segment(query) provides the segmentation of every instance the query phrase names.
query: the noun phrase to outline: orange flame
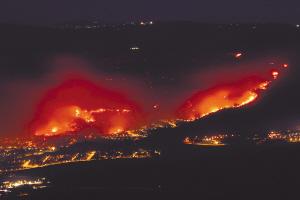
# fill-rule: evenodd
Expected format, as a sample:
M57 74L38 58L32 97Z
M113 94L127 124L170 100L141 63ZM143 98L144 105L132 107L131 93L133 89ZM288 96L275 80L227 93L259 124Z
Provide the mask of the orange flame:
M265 90L270 83L270 81L255 76L251 76L237 81L225 84L217 85L213 87L203 91L198 92L191 97L177 110L177 116L179 119L191 121L208 115L224 109L231 108L235 108L243 106L252 102L258 97L259 91Z
M119 94L99 87L90 82L81 80L71 80L65 82L58 87L48 92L38 106L36 114L31 124L31 129L34 134L40 136L50 136L59 135L70 132L78 131L87 128L97 129L97 132L107 134L119 133L132 128L136 128L142 118L140 109L135 103L128 100L123 96Z
M279 75L279 71L281 67L285 68L289 67L287 63L277 66L277 69L271 69L271 75L263 76L259 75L245 77L237 81L233 81L222 84L218 84L208 89L197 92L191 97L184 102L176 111L176 116L178 120L192 121L224 109L233 108L237 108L248 104L252 102L257 99L259 94L262 90L266 90L269 85L270 85L271 81L277 79ZM239 57L243 54L239 53L236 53L236 57Z

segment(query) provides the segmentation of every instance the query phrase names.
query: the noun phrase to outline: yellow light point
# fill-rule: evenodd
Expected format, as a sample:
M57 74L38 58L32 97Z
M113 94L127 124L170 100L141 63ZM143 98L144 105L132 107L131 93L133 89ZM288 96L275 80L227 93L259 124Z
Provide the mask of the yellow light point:
M115 133L119 133L123 132L123 129L119 128L117 129L116 129Z
M91 114L98 113L102 113L106 111L106 109L102 108L99 109L90 111Z
M80 117L80 113L81 113L79 109L76 109L75 111L75 115L76 117Z
M216 140L213 140L213 144L217 145L221 143L220 142Z
M155 104L154 106L153 104L153 109L159 109L159 104Z
M52 133L55 133L59 130L58 129L57 127L53 127L51 130Z
M45 157L42 162L45 163L48 159L49 161L50 156L49 155Z
M250 103L255 100L258 96L256 93L252 92L251 92L247 99L240 104L241 105L239 105L235 107L240 107Z
M172 128L176 128L177 126L177 125L175 121L168 121L168 123Z
M235 58L240 58L242 55L243 54L239 52L235 54Z
M133 130L129 130L125 132L131 137L139 137L142 135L137 132L138 131Z
M96 153L96 151L92 151L87 153L86 161L90 161L94 156Z
M111 128L108 132L112 134L118 134L124 132L124 129L119 127L115 127L117 128Z
M107 110L102 108L100 109L98 109L97 112L105 112Z
M31 161L29 160L27 161L25 161L22 165L23 168L34 168L39 167L39 165L31 164L30 165Z
M211 143L196 143L196 145L203 146L225 146L225 144L223 143L217 142L219 141L215 141Z
M73 161L78 157L79 153L78 153L74 155L71 159Z
M138 158L139 156L138 157L138 152L134 152L131 157L134 158Z
M87 123L91 123L96 121L92 116L91 118L87 118L86 121Z
M249 103L256 99L257 98L257 94L253 93L251 94L253 95L249 96L249 98L243 103Z
M54 146L50 147L51 152L52 151L55 151L57 149L55 148L57 147Z
M73 106L69 108L72 112L73 117L79 118L83 120L88 123L95 122L95 120L92 115L92 113L86 110L82 110L80 107L76 106Z
M192 144L192 142L190 138L188 137L186 137L183 142L185 144Z
M273 71L272 74L273 78L276 79L277 79L277 78L279 74L279 72L277 71Z
M214 113L220 110L221 109L223 108L218 108L215 107L211 108L211 109L210 113ZM206 115L209 114L208 112Z
M266 90L268 85L269 85L270 82L266 81L267 82L264 82L259 85L259 89Z

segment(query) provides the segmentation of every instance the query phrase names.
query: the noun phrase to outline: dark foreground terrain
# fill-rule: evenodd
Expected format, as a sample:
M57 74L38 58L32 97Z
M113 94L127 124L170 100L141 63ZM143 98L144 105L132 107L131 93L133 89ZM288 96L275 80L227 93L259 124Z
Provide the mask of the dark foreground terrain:
M173 156L162 155L160 158L140 160L126 160L96 161L67 165L63 165L25 171L17 173L18 176L36 176L45 177L51 182L49 187L38 190L21 189L11 193L2 199L20 199L19 193L24 193L29 194L21 198L25 199L89 199L116 198L127 199L137 197L142 199L147 198L163 198L168 199L171 197L195 197L198 199L297 199L299 193L300 175L299 171L300 161L298 154L300 146L291 144L271 144L267 145L248 147L226 147L204 148L193 146L186 146L176 147L177 151L167 152Z

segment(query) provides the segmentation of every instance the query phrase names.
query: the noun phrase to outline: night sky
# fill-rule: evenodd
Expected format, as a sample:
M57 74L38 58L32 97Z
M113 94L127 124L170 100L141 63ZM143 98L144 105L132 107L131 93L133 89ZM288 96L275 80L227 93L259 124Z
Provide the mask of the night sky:
M218 0L163 0L165 1L158 0L146 1L136 0L132 1L114 0L42 0L28 0L24 1L18 0L1 0L0 5L0 23L7 23L44 24L62 23L71 21L93 19L99 19L108 22L119 22L148 19L155 20L190 20L204 22L224 22L228 23L235 22L269 22L292 23L298 23L300 18L299 5L299 1L292 0L288 1L274 0L254 0L248 1L228 0L224 1Z

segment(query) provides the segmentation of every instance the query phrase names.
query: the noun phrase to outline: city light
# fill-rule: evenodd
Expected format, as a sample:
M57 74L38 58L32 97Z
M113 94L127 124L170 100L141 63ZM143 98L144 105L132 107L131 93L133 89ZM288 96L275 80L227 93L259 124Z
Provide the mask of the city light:
M242 54L241 52L237 52L239 53L235 53L234 57L235 55L235 58L239 59L237 58L241 58Z

